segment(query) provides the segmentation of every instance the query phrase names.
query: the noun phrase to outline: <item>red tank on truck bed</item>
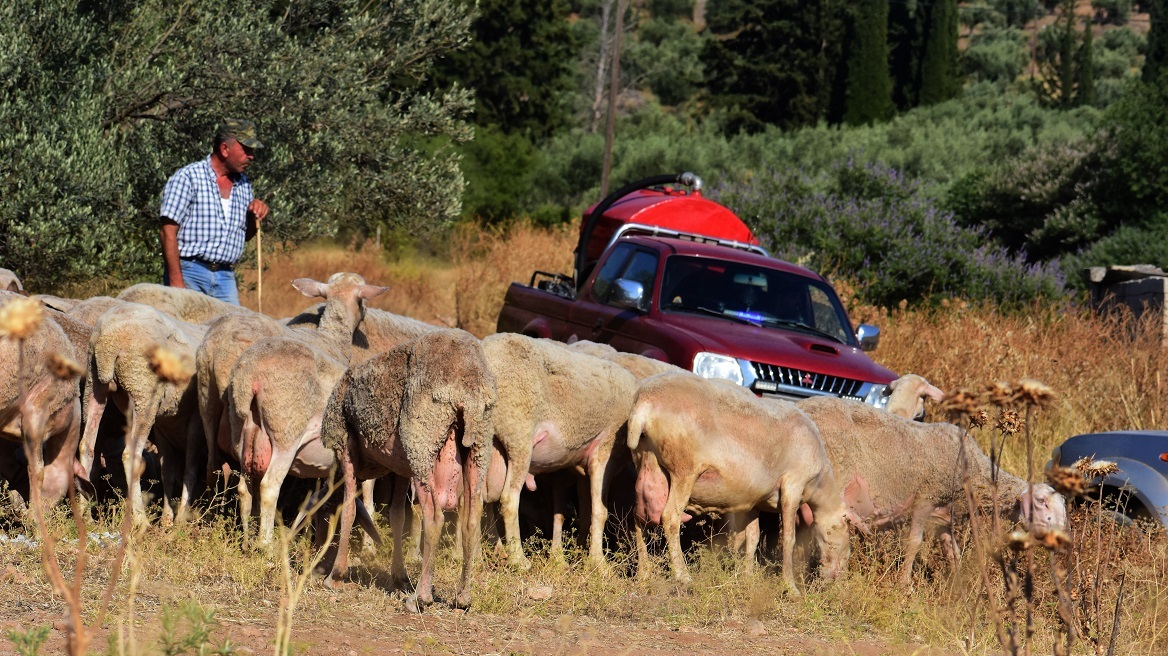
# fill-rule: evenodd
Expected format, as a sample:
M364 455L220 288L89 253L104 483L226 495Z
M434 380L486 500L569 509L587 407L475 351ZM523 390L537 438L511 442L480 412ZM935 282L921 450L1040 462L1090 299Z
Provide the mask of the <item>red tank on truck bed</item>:
M729 241L758 245L758 240L742 220L726 207L704 198L699 190L691 191L666 188L636 190L612 204L596 221L586 246L585 257L590 263L598 260L615 232L623 225L632 223L660 227L684 233L696 234ZM597 203L586 209L580 230L582 237L587 227L587 217L596 209Z

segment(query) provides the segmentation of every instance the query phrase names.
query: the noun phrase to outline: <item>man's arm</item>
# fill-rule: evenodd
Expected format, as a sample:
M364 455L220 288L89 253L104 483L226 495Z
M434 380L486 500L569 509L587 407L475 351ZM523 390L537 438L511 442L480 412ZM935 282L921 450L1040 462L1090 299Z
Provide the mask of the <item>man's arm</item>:
M245 240L251 240L255 235L261 222L268 216L269 209L265 202L254 198L249 204L247 211L247 223L246 227Z
M177 223L166 217L162 217L162 224L160 230L164 264L170 287L185 288L181 269L177 236L179 227Z

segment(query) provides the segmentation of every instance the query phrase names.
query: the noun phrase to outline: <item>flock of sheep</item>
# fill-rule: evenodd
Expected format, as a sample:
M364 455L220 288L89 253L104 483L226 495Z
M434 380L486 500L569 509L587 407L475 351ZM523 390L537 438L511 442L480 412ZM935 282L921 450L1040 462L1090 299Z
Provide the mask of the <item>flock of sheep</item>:
M759 511L780 513L783 582L793 592L795 527L810 526L824 578L834 578L848 564L850 533L907 525L901 578L907 582L926 531L939 529L944 540L968 477L1039 532L1065 527L1066 501L1049 486L1035 485L995 469L967 432L953 425L915 422L926 398L940 399L941 392L916 375L907 375L891 385L887 412L850 400L819 396L796 403L762 398L729 382L702 379L677 367L586 341L570 345L508 333L483 338L366 307L366 301L386 291L351 273L336 273L325 283L302 278L292 283L303 295L323 300L295 317L278 320L186 290L147 284L133 285L114 298L67 299L42 295L25 298L18 282L0 295L0 474L15 491L24 471L45 505L58 502L73 484L84 490L100 466L111 470L120 456L129 510L139 522L148 521L141 482L149 451L159 455L164 520L184 519L201 485L235 472L244 534L258 511L258 542L271 545L280 489L287 476L337 480L344 490L338 544L328 580L345 576L353 521L373 529L357 492L369 495L371 481L392 475L411 483L422 524L422 571L406 606L413 611L433 600L431 573L445 512L457 509L463 572L455 604L466 607L482 537L484 507L499 509L508 565L530 567L519 536L519 503L523 488L536 489L535 474L554 485L583 476L580 510L592 562L605 566L604 538L610 494L621 488L635 499L634 532L640 563L645 563L644 527L659 524L664 528L673 576L688 579L679 537L681 524L697 513L718 513L752 565L760 538ZM407 582L402 553L407 486L397 484L389 508L395 581ZM125 428L101 420L110 400L126 416ZM551 549L561 550L563 510L555 508Z

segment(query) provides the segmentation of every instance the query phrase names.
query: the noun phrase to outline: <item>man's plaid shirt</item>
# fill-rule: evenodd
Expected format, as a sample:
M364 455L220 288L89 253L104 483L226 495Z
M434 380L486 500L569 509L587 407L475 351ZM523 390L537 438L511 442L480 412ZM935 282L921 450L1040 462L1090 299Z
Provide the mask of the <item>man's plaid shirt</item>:
M162 193L161 216L172 220L179 225L178 236L179 256L186 258L197 257L211 262L233 264L242 256L245 241L247 222L247 209L253 197L251 182L242 173L233 181L230 216L224 217L219 188L209 157L181 168L167 181Z

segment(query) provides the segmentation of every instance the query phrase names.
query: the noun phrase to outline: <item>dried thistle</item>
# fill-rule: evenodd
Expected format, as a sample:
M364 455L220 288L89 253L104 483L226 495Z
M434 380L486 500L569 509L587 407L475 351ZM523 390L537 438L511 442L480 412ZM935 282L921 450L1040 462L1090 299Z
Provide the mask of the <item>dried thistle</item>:
M38 328L44 317L44 309L42 303L36 299L24 298L17 298L0 307L0 336L18 340L23 340L32 336Z
M1022 422L1016 410L1007 409L1001 411L998 416L995 428L1004 435L1013 435L1018 433L1022 427Z
M1045 473L1047 480L1056 491L1067 497L1078 497L1086 492L1088 485L1082 474L1076 467L1053 467Z
M976 414L971 415L969 419L971 427L979 429L983 428L989 422L989 416L987 411L984 408L979 410Z
M189 358L182 357L166 348L161 346L155 346L148 353L150 369L160 381L180 385L187 383L194 376L194 367Z
M1038 537L1038 545L1053 551L1061 551L1071 546L1072 542L1070 537L1063 531L1056 529L1042 532Z
M939 406L942 411L952 416L963 417L968 417L973 415L978 412L983 402L976 393L966 388L958 388L944 397Z
M1021 529L1013 530L1007 537L1006 546L1010 549L1019 552L1031 549L1034 545L1033 538L1029 532Z
M1019 380L1015 387L1014 392L1017 398L1023 403L1037 407L1043 407L1049 404L1054 398L1054 392L1046 385L1036 380L1028 378L1024 378Z
M987 386L985 393L988 403L1000 407L1006 407L1012 405L1016 399L1013 388L1007 382L998 381Z
M1072 466L1072 467L1081 473L1085 478L1090 479L1107 476L1118 471L1119 467L1115 462L1102 460L1096 461L1090 456L1078 459Z
M56 352L52 352L47 355L47 367L52 374L59 379L64 380L69 380L77 377L83 374L84 370L74 360L67 356Z

